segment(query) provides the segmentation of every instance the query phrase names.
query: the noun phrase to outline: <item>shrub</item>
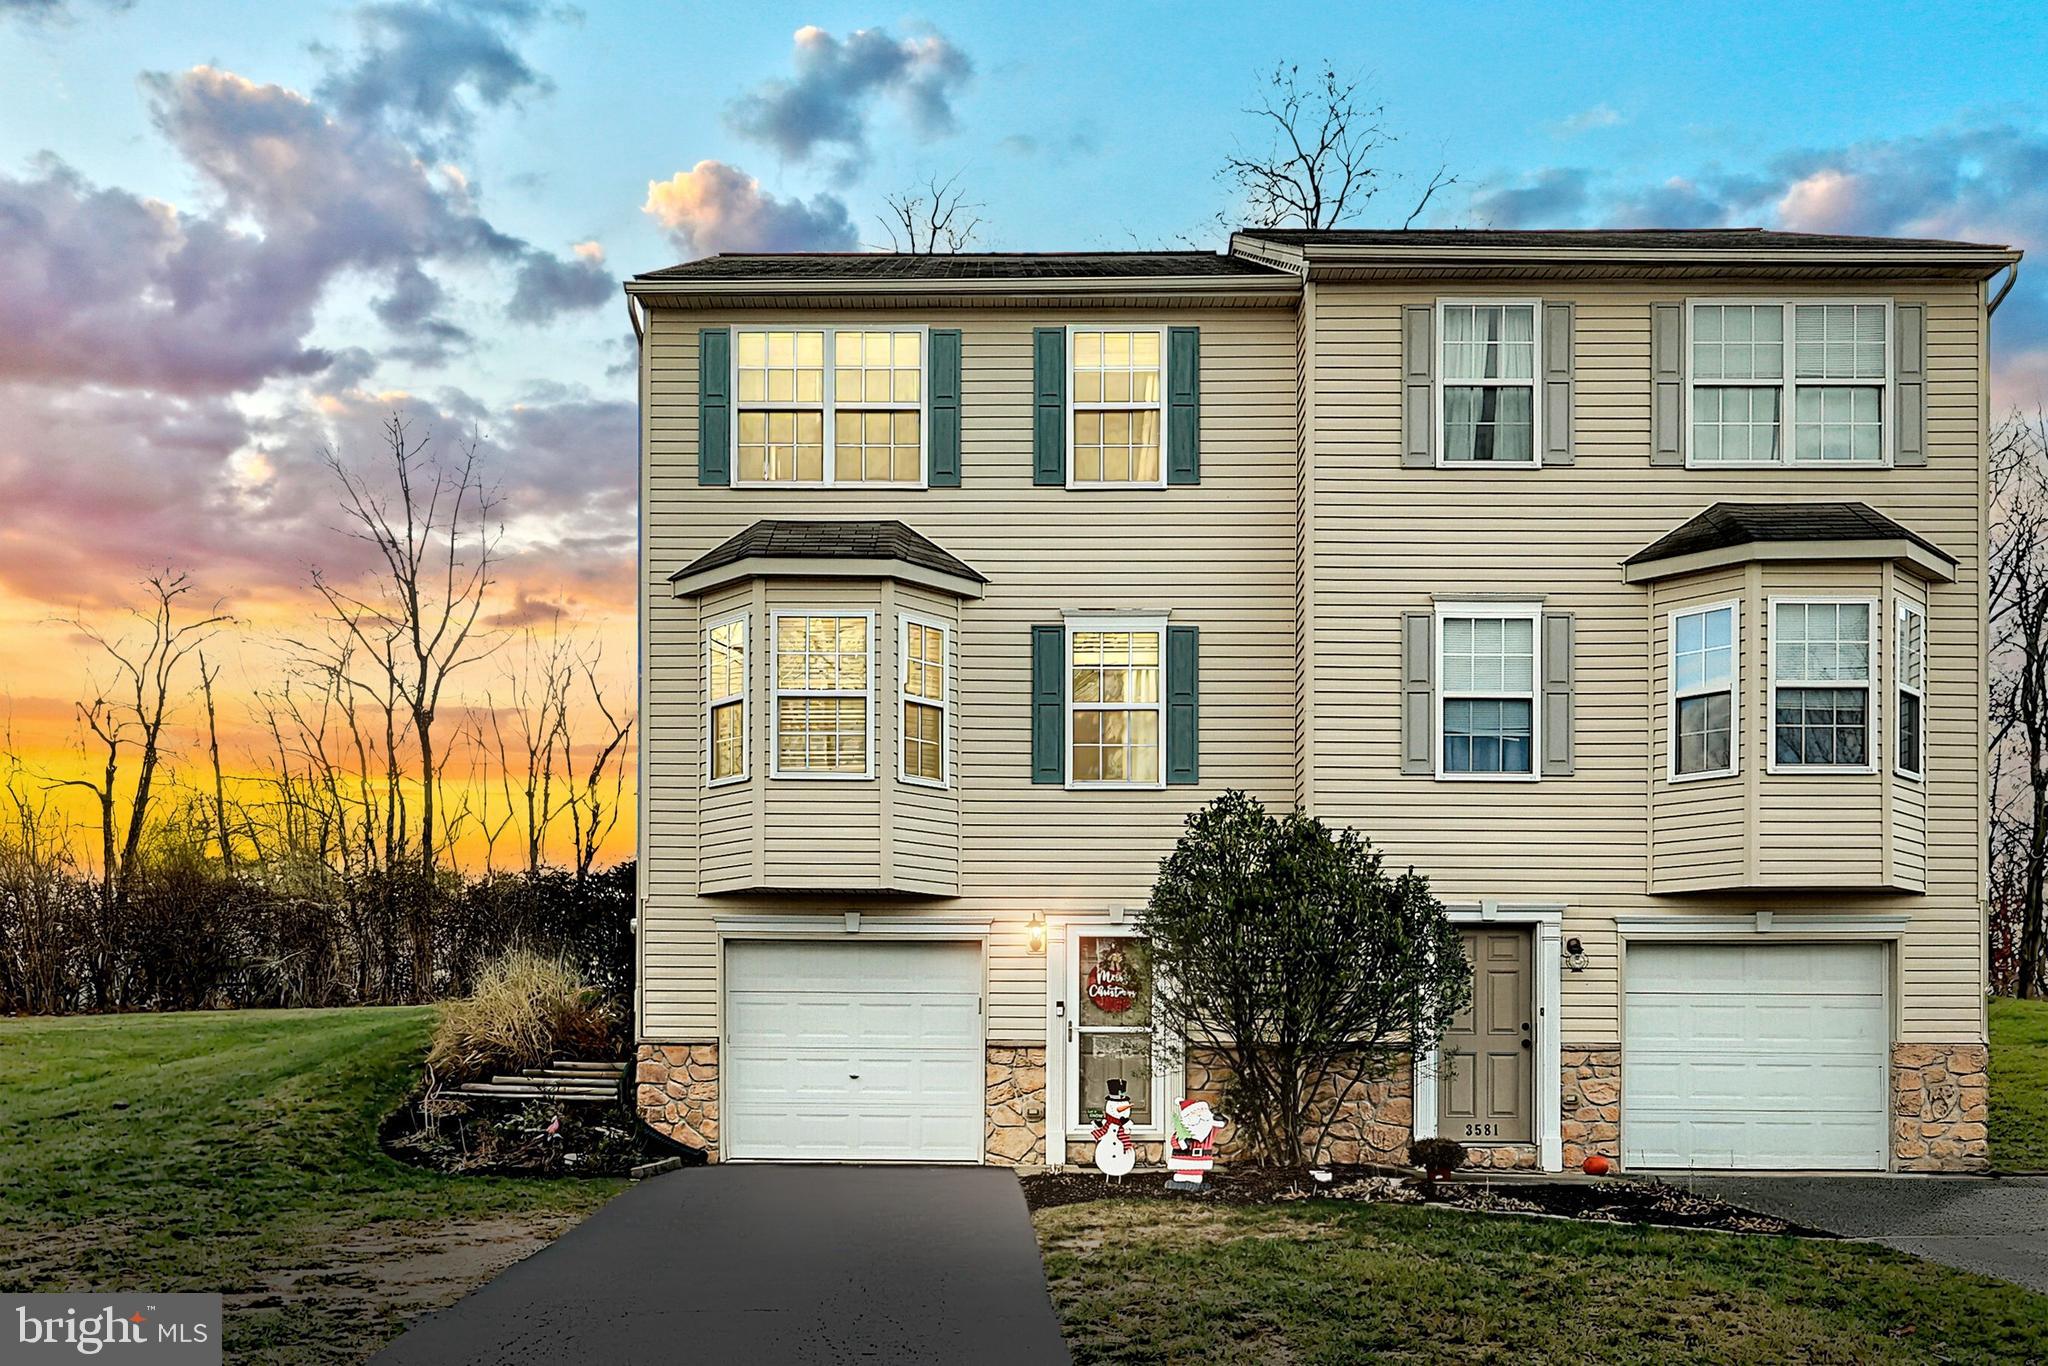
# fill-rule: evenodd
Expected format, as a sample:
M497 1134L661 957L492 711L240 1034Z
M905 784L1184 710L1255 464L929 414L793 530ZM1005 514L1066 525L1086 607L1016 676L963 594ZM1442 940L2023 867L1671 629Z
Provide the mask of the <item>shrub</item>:
M555 1057L609 1058L619 1042L619 1020L602 995L562 962L525 950L514 950L484 967L469 995L444 1006L427 1061L439 1080L456 1082L543 1064Z
M1414 1140L1409 1144L1408 1155L1410 1164L1432 1175L1455 1171L1467 1161L1469 1154L1465 1146L1452 1139L1438 1137Z

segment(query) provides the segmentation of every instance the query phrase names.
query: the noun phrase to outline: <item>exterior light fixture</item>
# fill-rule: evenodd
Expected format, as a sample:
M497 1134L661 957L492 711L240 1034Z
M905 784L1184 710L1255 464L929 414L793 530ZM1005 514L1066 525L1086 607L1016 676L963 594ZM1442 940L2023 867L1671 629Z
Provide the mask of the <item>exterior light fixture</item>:
M1046 925L1041 915L1034 910L1027 924L1027 931L1029 950L1035 954L1043 954L1046 950Z
M1575 973L1584 972L1588 964L1588 959L1582 941L1577 937L1572 937L1564 943L1563 964L1570 971Z

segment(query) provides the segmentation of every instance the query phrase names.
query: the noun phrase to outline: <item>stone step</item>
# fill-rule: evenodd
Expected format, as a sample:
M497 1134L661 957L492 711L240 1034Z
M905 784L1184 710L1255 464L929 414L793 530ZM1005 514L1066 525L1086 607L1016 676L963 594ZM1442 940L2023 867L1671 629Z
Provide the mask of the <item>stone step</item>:
M623 1074L623 1069L616 1069L604 1072L547 1068L527 1068L521 1070L520 1075L531 1078L549 1078L567 1081L610 1084L616 1082Z
M535 1090L611 1095L616 1093L618 1087L612 1083L599 1082L561 1081L542 1078L507 1076L501 1075L490 1078L488 1084L503 1086L514 1086Z
M496 1099L534 1099L565 1102L609 1102L616 1100L616 1092L610 1089L600 1090L566 1089L553 1087L511 1084L472 1082L459 1087L455 1094Z
M550 1070L583 1071L614 1074L622 1072L627 1065L624 1061L596 1061L557 1059L547 1065Z

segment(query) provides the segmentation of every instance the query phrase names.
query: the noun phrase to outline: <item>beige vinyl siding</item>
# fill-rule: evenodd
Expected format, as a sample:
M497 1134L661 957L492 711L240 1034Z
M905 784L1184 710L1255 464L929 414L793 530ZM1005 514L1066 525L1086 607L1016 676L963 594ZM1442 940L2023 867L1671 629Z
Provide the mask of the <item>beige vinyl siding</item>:
M1747 768L1762 761L1752 725L1758 691L1753 682L1762 660L1750 648L1754 610L1744 599L1749 575L1741 567L1652 584L1645 600L1649 632L1649 692L1650 888L1657 892L1687 892L1738 885L1748 880L1751 798ZM1739 602L1736 751L1737 771L1731 775L1674 782L1669 779L1672 736L1670 685L1672 612Z
M1290 306L1157 311L903 310L889 318L963 329L962 489L917 491L703 489L696 482L698 328L756 321L837 322L845 313L699 315L654 311L650 317L644 606L648 616L646 896L641 934L647 975L641 1033L651 1040L716 1036L715 914L862 911L864 922L894 916L990 921L990 1041L1042 1042L1046 1026L1045 959L1027 951L1025 922L1141 905L1186 813L1232 785L1284 808L1294 798L1296 341ZM898 518L989 577L987 596L959 608L953 762L958 809L959 896L707 894L695 873L702 785L695 604L669 597L668 574L761 517ZM1173 623L1201 628L1202 783L1157 791L1077 792L1030 784L1029 637L1032 624L1059 624L1063 608L1113 612L1171 608ZM1032 486L1032 327L1109 320L1201 326L1201 485L1163 490L1078 492ZM793 805L774 791L769 829L799 817L808 831L856 827L844 857L856 871L879 856L876 783L770 783L761 767L755 785L801 789ZM899 875L909 877L944 834L919 813L897 807ZM769 864L794 876L798 846L774 836ZM894 708L894 659L877 710ZM893 741L878 750L878 769L895 772Z
M1978 286L1927 282L1893 286L1675 282L1670 287L1502 279L1473 288L1317 283L1313 345L1315 477L1302 539L1316 548L1312 607L1314 740L1304 781L1322 815L1360 827L1399 864L1414 863L1447 898L1563 903L1566 934L1583 939L1590 962L1562 982L1566 1041L1609 1041L1620 1035L1614 916L1663 912L1836 911L1911 915L1901 950L1901 1038L1928 1041L1981 1039L1981 901L1982 297ZM1676 897L1649 894L1654 691L1645 589L1622 582L1619 563L1715 500L1860 499L1929 538L1960 561L1958 581L1931 591L1927 893L1707 893ZM1921 469L1698 470L1650 466L1650 303L1707 295L1886 295L1928 303L1928 465ZM1449 783L1399 773L1399 614L1428 609L1435 594L1542 594L1545 609L1578 618L1577 773L1534 783ZM1576 303L1575 465L1540 469L1401 468L1401 308L1461 293ZM1791 814L1776 798L1780 783L1751 751L1743 766L1782 829ZM1745 680L1754 685L1762 656L1745 651ZM1763 718L1752 708L1744 725L1754 734Z

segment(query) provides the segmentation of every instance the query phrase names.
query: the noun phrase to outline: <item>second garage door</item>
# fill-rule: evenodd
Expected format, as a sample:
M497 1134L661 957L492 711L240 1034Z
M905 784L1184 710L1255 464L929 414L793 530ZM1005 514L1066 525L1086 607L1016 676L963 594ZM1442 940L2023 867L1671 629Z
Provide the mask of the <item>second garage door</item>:
M721 1127L725 1158L830 1161L980 1161L983 1147L984 1067L981 946L977 943L789 941L728 941L725 964L725 1030L721 1070Z
M1623 1132L1625 1162L1639 1168L1884 1169L1888 1158L1889 1023L1886 948L1877 944L1645 944L1627 947L1624 1033Z

